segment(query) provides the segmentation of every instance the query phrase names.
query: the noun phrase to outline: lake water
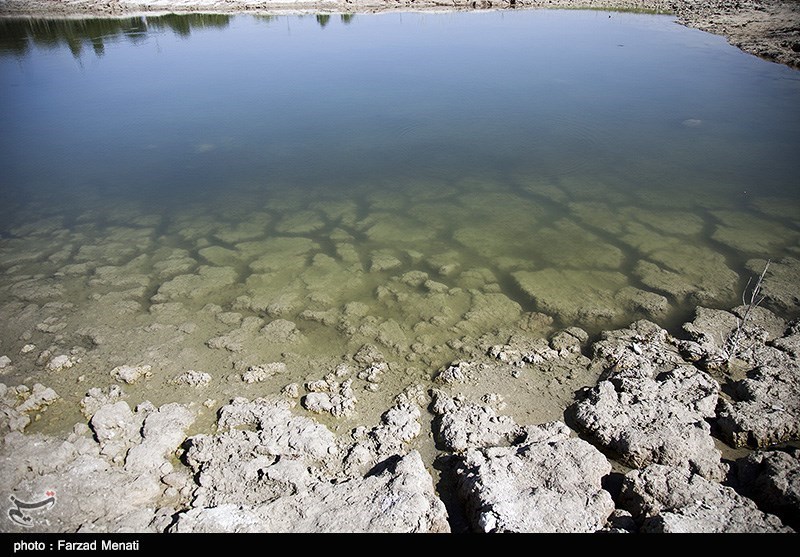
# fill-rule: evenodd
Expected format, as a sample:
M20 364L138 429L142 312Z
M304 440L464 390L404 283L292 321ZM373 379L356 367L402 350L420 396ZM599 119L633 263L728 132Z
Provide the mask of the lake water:
M0 20L0 311L0 354L10 358L1 378L7 385L44 383L60 393L63 412L74 411L87 388L115 385L114 367L150 365L150 375L123 387L133 401L197 400L213 409L234 396L261 396L335 372L351 364L361 408L380 409L408 383L423 382L453 360L465 359L520 331L545 336L574 325L592 334L644 317L674 330L700 305L727 308L737 304L754 260L800 255L800 73L741 52L721 38L679 26L672 16L628 13L523 10L494 12L260 17L209 15L140 17L117 20ZM381 383L355 378L366 346L386 361ZM210 384L189 389L173 380L189 369L210 374ZM262 368L261 381L249 383L241 379L248 369Z

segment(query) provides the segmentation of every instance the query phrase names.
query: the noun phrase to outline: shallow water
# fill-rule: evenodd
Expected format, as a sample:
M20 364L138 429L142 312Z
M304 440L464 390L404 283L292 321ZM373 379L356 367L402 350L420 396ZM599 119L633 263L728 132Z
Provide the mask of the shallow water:
M427 382L444 364L475 354L517 332L546 336L563 327L578 325L592 334L645 317L676 331L697 304L726 308L737 304L748 275L747 260L800 254L800 200L796 155L800 150L800 74L743 53L717 37L679 26L671 16L583 11L504 11L469 13L262 17L192 15L103 20L0 21L0 234L1 352L12 362L0 370L7 385L45 383L64 399L44 414L41 429L67 427L88 387L118 384L110 372L119 365L151 365L151 375L123 388L133 402L192 401L209 416L232 397L277 393L288 384L323 378L345 362L358 394L357 419L370 419L407 385ZM366 366L355 356L363 345L373 345L388 363L377 384L356 376ZM248 367L284 362L286 370L254 384L241 380ZM172 380L189 369L211 374L208 386L175 385ZM68 356L71 367L47 369L58 355Z

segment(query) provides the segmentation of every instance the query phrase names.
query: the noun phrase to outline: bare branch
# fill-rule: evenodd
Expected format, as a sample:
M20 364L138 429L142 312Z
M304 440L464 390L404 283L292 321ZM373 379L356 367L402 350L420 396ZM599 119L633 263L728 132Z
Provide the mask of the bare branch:
M747 293L753 281L753 276L750 277L742 293L742 301L746 308L741 319L737 319L737 325L736 330L731 333L726 341L726 351L729 358L733 358L739 353L740 345L744 331L745 326L752 310L763 302L766 296L761 294L763 283L771 260L768 259L763 270L754 285L750 293L749 300L747 303Z

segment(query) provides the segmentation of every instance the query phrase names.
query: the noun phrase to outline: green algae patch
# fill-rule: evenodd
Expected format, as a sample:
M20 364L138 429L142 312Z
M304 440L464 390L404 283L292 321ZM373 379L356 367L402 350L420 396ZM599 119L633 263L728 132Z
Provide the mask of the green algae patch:
M604 241L600 237L573 223L562 219L551 228L542 229L537 232L531 250L532 255L535 260L541 260L552 266L561 268L596 269L617 269L621 267L625 258L624 253L619 248Z
M162 284L153 298L154 302L168 301L178 298L189 298L198 299L222 291L238 282L238 274L236 270L230 267L219 267L203 266L194 274L180 275Z
M627 277L619 272L587 270L571 270L546 269L539 271L521 271L511 274L517 284L530 298L540 311L556 316L564 322L589 323L594 324L612 321L622 316L622 306L614 299L617 292L628 285Z

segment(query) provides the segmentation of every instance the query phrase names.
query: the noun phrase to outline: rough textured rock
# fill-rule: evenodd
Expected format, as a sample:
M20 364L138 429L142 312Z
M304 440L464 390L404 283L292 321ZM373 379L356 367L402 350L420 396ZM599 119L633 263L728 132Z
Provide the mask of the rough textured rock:
M180 446L185 439L186 431L194 421L195 415L186 407L176 403L168 403L149 413L144 420L141 432L141 441L129 450L125 459L125 470L138 473L143 473L167 460L174 455L176 448Z
M143 377L147 378L153 376L151 371L152 367L149 365L133 366L125 365L116 367L111 371L111 375L117 380L131 385Z
M590 361L582 352L588 339L588 334L577 326L555 332L548 341L544 336L526 333L514 333L502 344L495 344L488 347L487 355L510 367L512 377L520 377L526 368L531 368L534 373L548 373L559 380L563 378L569 379L587 372ZM465 365L462 362L459 366L459 375L463 375L466 381L476 381L486 372L486 365L482 363Z
M800 365L795 364L783 366L763 366L748 372L748 377L731 385L732 401L721 397L718 411L717 425L723 438L734 446L762 448L788 440L800 438Z
M671 336L666 330L647 320L639 320L622 329L618 329L602 332L599 340L591 346L591 367L601 372L601 380L616 375L630 377L653 377L687 363L682 357Z
M788 323L767 309L752 304L735 308L729 312L698 307L694 320L683 327L691 339L678 342L681 353L696 365L709 371L724 373L727 381L718 404L716 426L720 436L730 445L760 448L800 437L800 358L798 354L798 322Z
M789 323L783 337L774 339L769 343L774 347L784 352L788 355L796 359L800 359L800 319L796 319Z
M222 408L218 422L219 433L215 435L201 434L190 438L185 460L197 476L199 483L194 502L195 507L214 506L228 503L250 504L276 498L286 491L312 481L313 477L308 468L336 450L335 438L327 428L307 418L294 415L291 411L293 403L284 398L257 399L250 401L239 397Z
M756 357L760 355L753 349L784 336L787 325L785 321L768 310L754 305L749 306L740 306L729 311L697 307L693 321L683 325L683 329L691 339L678 342L681 352L686 359L707 370L727 370L736 358L752 366L758 363Z
M96 411L90 421L90 425L100 445L100 452L114 462L123 462L127 452L140 438L140 433L145 413L134 413L127 402L120 401L102 407Z
M794 531L782 523L776 516L762 512L752 500L738 494L734 489L706 479L684 467L678 468L654 464L643 469L629 472L624 477L618 503L623 508L629 511L640 526L640 532L729 533L773 533Z
M80 402L81 411L88 421L102 406L104 406L119 401L125 396L121 388L116 385L107 388L107 392L97 387L91 388Z
M253 383L263 381L277 374L281 374L286 373L287 367L285 363L281 362L273 362L262 365L250 366L242 375L242 379L247 383Z
M211 382L212 376L209 374L204 372L193 370L189 370L174 377L171 381L177 385L186 385L196 387L205 387Z
M62 354L54 357L48 362L46 367L48 371L59 372L63 370L71 368L75 365L76 361L75 359L67 355Z
M10 388L0 382L0 435L10 431L23 431L30 422L30 414L43 410L60 397L54 390L37 383L31 389L24 385Z
M282 398L236 399L220 411L218 434L192 436L185 459L196 475L199 483L191 510L180 514L171 532L449 532L444 504L435 496L432 479L417 452L405 450L405 444L419 434L418 389L408 389L383 416L381 424L369 431L361 427L350 439L337 441L328 429L313 420L292 414L293 403Z
M500 416L489 406L473 404L460 398L451 397L442 391L435 388L432 392L433 400L432 411L438 416L434 423L434 432L438 443L445 450L452 452L461 452L471 449L513 444L525 438L525 430L508 416Z
M357 400L353 393L352 384L352 378L340 383L333 379L314 382L315 385L307 384L307 389L311 392L304 397L302 403L304 407L310 411L319 413L323 412L327 412L336 417L344 416L354 413Z
M350 440L337 440L326 427L308 418L291 413L294 403L282 398L247 400L239 398L221 409L218 422L220 433L213 435L198 435L191 438L185 459L198 478L199 484L193 505L197 507L209 507L227 504L255 505L308 489L320 482L328 482L335 477L363 477L381 461L408 452L406 443L420 434L419 407L407 394L384 414L379 425L370 430L362 427L355 430Z
M391 456L408 452L408 443L417 437L421 432L420 417L421 419L420 404L428 400L420 386L413 385L407 388L396 397L394 405L382 414L380 423L373 428L359 427L352 431L352 442L345 443L341 452L345 455L342 464L344 472L349 475L363 475L379 462L385 460Z
M265 532L298 533L421 533L449 532L445 507L435 495L432 478L425 468L419 453L413 451L407 455L386 461L381 470L362 478L352 478L335 484L328 481L315 483L306 490L300 490L266 503L252 506L238 507L230 504L209 508L196 508L178 515L175 525L169 529L173 532Z
M491 447L467 450L457 471L459 490L467 506L469 519L473 529L479 532L582 533L601 531L614 509L614 503L610 494L601 487L602 478L611 472L611 465L601 453L587 442L571 436L565 424L554 423L528 428L528 438L521 444L508 447Z
M578 428L591 437L593 441L615 452L621 461L630 466L640 468L652 463L675 465L689 463L697 472L710 479L722 479L725 474L720 452L716 449L707 419L714 418L719 389L717 382L707 374L681 361L666 332L649 322L637 322L631 328L609 333L594 348L594 361L605 370L596 386L583 392L582 397L567 411Z
M792 0L769 0L730 2L723 0L708 1L692 0L673 0L670 4L680 23L711 33L725 36L730 43L747 52L795 68L800 68L800 42L796 23L800 17L800 6Z
M31 526L42 532L154 532L164 529L157 525L176 511L170 505L185 503L191 478L173 468L173 456L180 446L193 419L193 415L187 408L177 404L170 404L157 409L144 402L134 414L123 401L101 406L92 418L93 436L86 424L76 424L72 433L62 438L13 432L5 436L0 447L0 464L4 472L0 476L0 489L21 501L34 502L41 500L49 493L55 500L55 504L29 516ZM24 526L15 526L8 523L11 531L29 532ZM116 444L113 438L117 435L126 437L122 443Z
M785 450L757 451L746 457L737 460L735 468L736 490L754 500L761 510L779 516L785 523L796 530L800 529L800 449L794 448Z
M708 370L723 369L728 363L730 359L730 351L729 341L737 329L738 321L737 316L728 311L711 309L700 306L695 309L695 316L692 322L683 324L683 330L689 335L690 339L679 342L682 355L689 361L693 362L703 369Z

